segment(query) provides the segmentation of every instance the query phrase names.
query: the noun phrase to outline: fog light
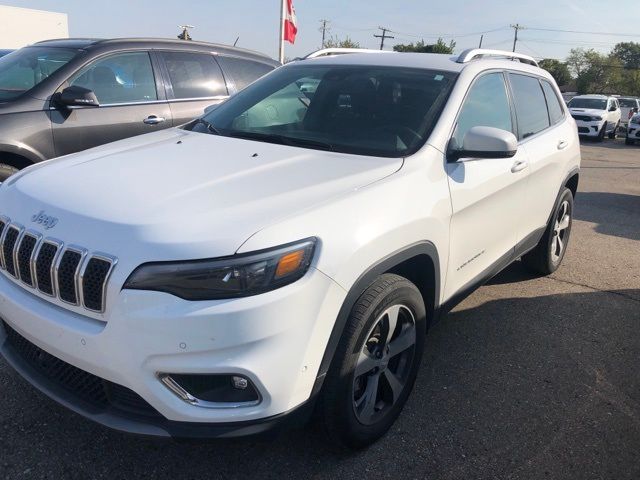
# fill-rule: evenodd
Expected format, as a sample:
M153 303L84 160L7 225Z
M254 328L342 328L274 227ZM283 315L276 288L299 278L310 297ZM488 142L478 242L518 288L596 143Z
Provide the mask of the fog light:
M241 390L245 390L248 386L248 380L245 378L236 376L232 376L232 383L234 388Z

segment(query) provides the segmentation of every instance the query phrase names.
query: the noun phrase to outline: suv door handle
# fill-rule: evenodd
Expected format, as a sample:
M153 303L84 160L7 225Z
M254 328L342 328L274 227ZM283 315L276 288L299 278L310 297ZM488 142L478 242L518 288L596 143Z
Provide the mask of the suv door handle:
M511 173L516 173L523 170L527 167L527 162L522 160L517 160L513 165L511 169Z
M159 117L155 115L151 115L145 119L144 118L143 123L150 125L156 125L164 122L167 120L163 117Z
M562 140L558 143L557 148L559 150L561 150L567 147L568 143L566 141Z

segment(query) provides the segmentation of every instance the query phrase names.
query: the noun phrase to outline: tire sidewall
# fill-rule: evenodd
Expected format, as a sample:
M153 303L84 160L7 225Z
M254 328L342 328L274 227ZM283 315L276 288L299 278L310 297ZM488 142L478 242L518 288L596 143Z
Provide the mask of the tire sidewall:
M546 255L549 271L552 272L556 271L562 263L568 247L572 229L574 209L573 194L569 189L565 189L561 195L557 203L555 208L547 230ZM559 259L555 262L553 261L551 253L551 248L554 236L553 235L554 227L561 205L568 200L570 217L570 223L563 240L565 247Z

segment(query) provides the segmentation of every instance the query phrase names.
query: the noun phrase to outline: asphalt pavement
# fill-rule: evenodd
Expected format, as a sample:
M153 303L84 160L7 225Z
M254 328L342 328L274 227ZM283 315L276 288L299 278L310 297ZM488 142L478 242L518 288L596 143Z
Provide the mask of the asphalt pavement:
M603 144L584 143L581 179L569 249L562 268L549 278L533 278L517 262L467 299L431 330L416 387L399 421L384 439L366 450L355 453L335 452L319 429L293 431L268 440L251 439L204 443L179 443L128 436L97 426L55 404L31 388L0 360L0 479L44 478L49 479L200 479L286 478L325 479L399 478L433 479L640 479L640 148L606 140Z

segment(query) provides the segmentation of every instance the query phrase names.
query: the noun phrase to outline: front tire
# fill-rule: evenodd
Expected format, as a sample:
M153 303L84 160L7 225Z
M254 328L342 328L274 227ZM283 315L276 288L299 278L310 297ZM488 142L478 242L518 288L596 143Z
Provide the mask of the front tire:
M426 310L422 296L414 284L404 278L394 274L384 274L377 279L360 297L352 309L324 385L321 400L321 414L329 437L339 445L351 448L362 448L376 441L386 433L400 414L414 385L423 351L427 325Z
M612 132L609 133L608 136L609 139L615 139L617 138L617 134L620 124L620 122L618 122Z
M606 121L605 123L602 127L597 136L596 139L597 142L601 142L604 140L606 133Z
M566 187L560 197L546 230L538 244L534 249L522 257L523 264L532 271L545 275L555 272L559 267L565 255L569 240L571 231L573 214L573 193Z

